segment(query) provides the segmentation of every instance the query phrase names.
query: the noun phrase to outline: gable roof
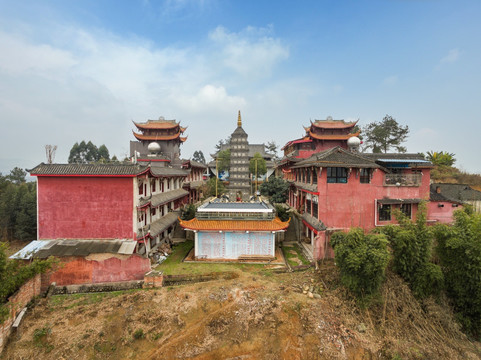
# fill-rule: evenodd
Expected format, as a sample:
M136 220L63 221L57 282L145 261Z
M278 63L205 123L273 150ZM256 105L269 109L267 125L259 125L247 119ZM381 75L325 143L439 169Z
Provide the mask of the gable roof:
M42 163L27 171L34 176L128 176L133 177L147 172L149 168L147 165L131 164L100 164L96 163L92 164L48 164Z
M447 201L456 202L460 203L470 201L481 201L481 192L471 188L469 185L463 184L432 183L430 187L430 192L431 200L436 201Z
M352 153L338 146L333 148L317 153L306 159L297 162L293 168L299 168L312 165L326 167L347 167L370 168L380 168L382 167L372 160L363 156L358 153Z

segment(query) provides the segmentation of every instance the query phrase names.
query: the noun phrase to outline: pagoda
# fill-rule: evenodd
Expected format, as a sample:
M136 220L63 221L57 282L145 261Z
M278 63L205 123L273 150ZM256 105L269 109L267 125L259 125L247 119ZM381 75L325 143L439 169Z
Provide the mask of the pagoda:
M229 187L228 185L230 199L235 200L247 200L250 194L249 167L249 148L247 138L248 136L242 127L241 114L239 110L238 115L237 127L231 135L230 146L231 152L229 176Z
M134 136L138 141L130 141L130 152L131 157L137 156L138 160L161 161L171 162L179 161L180 155L180 146L188 138L182 136L187 127L182 127L176 120L165 120L163 116L156 120L149 120L144 123L133 122L139 132L132 131Z
M315 153L333 148L337 146L348 150L348 140L352 137L358 136L361 131L355 131L354 128L358 121L351 122L347 122L344 120L333 120L330 116L325 120L316 120L310 124L310 126L304 127L306 134L303 138L290 141L281 149L284 151L285 156L293 156L297 158L306 158Z

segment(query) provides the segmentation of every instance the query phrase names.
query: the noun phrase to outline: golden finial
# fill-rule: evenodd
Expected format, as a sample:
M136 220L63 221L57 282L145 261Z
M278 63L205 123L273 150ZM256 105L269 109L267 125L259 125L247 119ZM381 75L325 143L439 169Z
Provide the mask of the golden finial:
M242 127L242 123L240 109L238 112L238 121L237 123L238 127Z

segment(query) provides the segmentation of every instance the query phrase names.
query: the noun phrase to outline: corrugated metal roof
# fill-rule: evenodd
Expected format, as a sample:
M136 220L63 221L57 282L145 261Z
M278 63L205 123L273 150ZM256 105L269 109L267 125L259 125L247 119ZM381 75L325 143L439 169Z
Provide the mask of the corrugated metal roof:
M140 204L140 208L150 203L152 207L157 207L162 204L175 200L188 195L190 193L183 189L178 189L169 191L153 195L149 197L141 199Z
M377 159L375 160L380 162L401 163L423 163L430 164L430 162L426 160L422 159L401 159L395 158L397 159L388 158L386 158L381 159Z
M416 198L410 199L398 199L385 198L381 199L377 199L378 203L389 205L387 204L414 204L419 203L423 200L421 199Z
M54 240L34 240L18 252L11 256L12 259L22 259L27 260L33 258L47 258L50 256L64 257L69 256L87 256L91 254L105 253L118 254L133 254L136 245L136 241L130 240L99 240L67 239L58 239Z

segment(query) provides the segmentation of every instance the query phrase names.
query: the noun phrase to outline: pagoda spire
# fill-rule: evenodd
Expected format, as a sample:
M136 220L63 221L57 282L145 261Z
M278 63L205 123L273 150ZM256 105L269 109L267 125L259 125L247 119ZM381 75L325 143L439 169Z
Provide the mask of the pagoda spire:
M237 123L238 127L242 127L241 113L239 109L238 114L238 119Z

